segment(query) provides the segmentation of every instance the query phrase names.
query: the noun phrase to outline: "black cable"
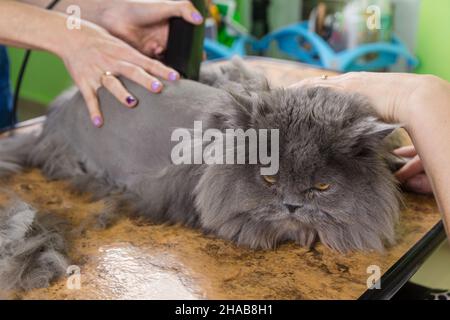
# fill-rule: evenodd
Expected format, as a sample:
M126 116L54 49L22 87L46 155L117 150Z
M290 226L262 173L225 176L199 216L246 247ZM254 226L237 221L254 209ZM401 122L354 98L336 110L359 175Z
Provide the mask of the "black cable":
M16 83L15 91L13 101L13 107L12 109L10 123L11 121L11 127L8 129L12 129L16 126L17 122L17 118L18 102L21 88L24 76L28 62L30 58L31 52L31 50L27 50L26 49L24 58L23 58L21 66ZM61 1L59 0L53 0L50 4L46 6L46 10L51 10Z
M20 91L25 71L31 54L31 50L25 50L25 55L22 61L21 67L19 71L18 77L16 81L16 85L13 100L13 106L11 114L11 118L10 122L13 129L17 122L18 98L19 100Z

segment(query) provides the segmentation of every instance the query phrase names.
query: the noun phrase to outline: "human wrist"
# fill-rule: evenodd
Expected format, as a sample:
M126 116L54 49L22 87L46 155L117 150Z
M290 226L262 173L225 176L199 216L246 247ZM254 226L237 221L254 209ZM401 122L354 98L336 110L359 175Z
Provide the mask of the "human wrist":
M435 114L446 113L448 112L448 106L450 99L450 84L446 81L434 75L417 75L418 82L416 88L409 96L408 101L401 113L401 120L404 124L407 130L412 132L416 128L421 125L421 123Z

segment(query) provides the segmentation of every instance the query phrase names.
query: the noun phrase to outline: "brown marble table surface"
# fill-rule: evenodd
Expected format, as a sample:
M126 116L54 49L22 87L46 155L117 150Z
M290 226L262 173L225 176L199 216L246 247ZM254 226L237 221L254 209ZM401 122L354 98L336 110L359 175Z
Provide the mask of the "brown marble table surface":
M367 253L357 252L345 255L331 251L320 244L310 250L288 243L272 251L256 251L236 246L230 242L203 235L198 231L180 226L172 226L144 224L125 218L108 229L90 228L80 233L75 232L104 207L103 201L89 202L89 195L76 195L70 192L67 183L63 181L47 181L38 170L32 170L12 177L2 184L23 199L40 210L67 218L73 226L74 231L69 242L69 256L73 264L81 269L81 289L69 289L66 277L56 281L51 287L24 292L13 292L12 297L20 299L357 299L367 290L368 267L376 265L383 274L429 231L441 219L433 197L404 194L405 205L397 229L398 243L383 253ZM273 85L285 86L307 77L329 74L333 72L316 69L300 64L270 59L250 59L249 63L265 72ZM21 130L39 129L40 122ZM0 194L0 204L6 204L5 194Z

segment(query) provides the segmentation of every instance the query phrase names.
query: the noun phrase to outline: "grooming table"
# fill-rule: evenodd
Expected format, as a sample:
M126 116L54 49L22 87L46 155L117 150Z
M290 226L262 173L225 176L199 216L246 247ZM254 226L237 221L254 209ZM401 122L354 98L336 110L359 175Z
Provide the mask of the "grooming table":
M93 216L101 211L104 206L103 202L89 202L89 195L72 195L65 181L47 181L37 169L16 175L6 181L6 187L37 208L68 219L73 225L73 232L70 237L69 258L81 271L81 289L68 289L65 277L48 288L15 293L15 298L28 299L325 299L390 298L414 273L428 254L443 240L445 236L436 204L432 197L409 194L404 194L406 207L402 212L397 232L399 242L384 253L355 253L342 255L329 250L319 243L314 249L308 250L292 244L286 244L274 251L255 251L239 247L229 242L209 236L204 236L198 231L179 226L171 226L144 224L124 218L109 229L100 229L89 226ZM248 58L249 63L261 69L274 85L288 85L306 77L334 73L296 63L270 59ZM379 266L382 276L380 289L367 290L368 266ZM44 118L23 125L18 131L39 130ZM0 195L0 203L5 203L5 195ZM87 231L81 231L87 225Z

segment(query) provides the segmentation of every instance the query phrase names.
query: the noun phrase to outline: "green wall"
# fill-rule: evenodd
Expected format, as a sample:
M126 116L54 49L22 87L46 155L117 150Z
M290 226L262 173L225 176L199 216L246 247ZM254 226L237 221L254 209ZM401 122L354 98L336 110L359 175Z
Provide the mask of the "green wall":
M421 4L418 39L416 54L420 61L420 66L416 71L419 73L427 73L436 75L450 81L450 0L422 0Z
M43 52L33 51L26 70L21 90L21 97L30 100L44 104L48 104L54 98L65 89L72 85L72 81L65 68L63 62L53 55ZM24 50L12 48L8 49L11 65L11 77L13 86L15 86L17 77L24 55Z

